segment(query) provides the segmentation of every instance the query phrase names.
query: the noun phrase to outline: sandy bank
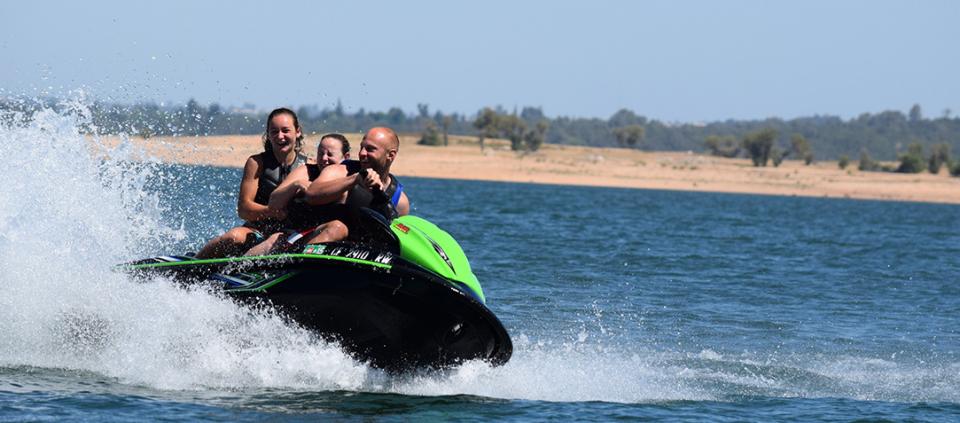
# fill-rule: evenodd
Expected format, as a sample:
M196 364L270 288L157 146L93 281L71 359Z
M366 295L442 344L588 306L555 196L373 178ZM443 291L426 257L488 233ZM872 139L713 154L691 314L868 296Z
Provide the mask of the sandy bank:
M474 137L453 137L448 147L429 147L416 145L417 136L404 136L398 159L393 168L394 173L400 176L635 188L840 198L872 199L960 204L960 178L949 177L944 168L940 175L858 172L855 161L847 170L840 170L835 161L818 162L808 167L796 160L787 160L779 167L756 168L746 159L728 159L696 154L672 152L644 152L628 149L546 145L537 153L521 155L512 152L503 141L488 142L488 147L482 153ZM148 154L166 162L241 167L248 156L263 150L259 136L211 136L138 139L131 139L132 143L144 149ZM305 139L305 150L313 157L318 140L316 136ZM113 147L118 139L99 140L104 146ZM355 149L359 143L360 134L349 134Z

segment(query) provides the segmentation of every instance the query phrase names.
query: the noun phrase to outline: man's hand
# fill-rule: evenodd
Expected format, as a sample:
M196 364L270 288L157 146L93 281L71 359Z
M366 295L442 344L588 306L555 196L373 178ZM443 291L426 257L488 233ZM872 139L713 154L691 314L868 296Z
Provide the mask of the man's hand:
M379 174L375 171L371 169L364 169L360 174L361 177L360 182L363 187L373 192L383 192L384 188Z

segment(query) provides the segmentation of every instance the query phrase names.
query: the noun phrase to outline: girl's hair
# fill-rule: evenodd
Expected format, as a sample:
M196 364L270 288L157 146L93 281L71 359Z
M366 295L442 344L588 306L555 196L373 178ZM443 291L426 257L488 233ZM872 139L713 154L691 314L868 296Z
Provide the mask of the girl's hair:
M320 141L327 138L332 138L337 140L341 142L342 146L342 154L347 154L350 150L350 146L349 142L345 136L339 133L329 133L324 135L320 139Z
M295 151L299 154L302 149L303 131L299 123L296 113L290 109L286 108L276 108L268 116L266 121L265 130L262 136L265 151L271 151L271 148L268 134L270 122L275 116L282 114L286 114L292 117L296 130L300 131L301 134L296 139Z

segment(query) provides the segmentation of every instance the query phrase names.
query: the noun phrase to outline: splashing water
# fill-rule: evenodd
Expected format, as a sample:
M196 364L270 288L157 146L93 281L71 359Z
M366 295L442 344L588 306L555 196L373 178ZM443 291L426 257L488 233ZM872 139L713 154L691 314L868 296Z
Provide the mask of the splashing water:
M268 311L252 311L203 290L182 290L162 280L141 284L111 270L112 266L183 237L183 230L167 227L161 219L162 209L156 196L145 190L146 180L162 176L129 142L104 152L97 138L81 134L79 128L89 126L88 113L80 100L61 105L62 111L40 110L30 116L6 115L0 130L0 154L7 162L0 172L6 183L0 194L0 277L5 292L0 301L0 366L31 366L94 371L126 382L162 388L187 388L261 386L306 387L317 389L356 389L368 379L369 368L348 358L338 347L325 343Z

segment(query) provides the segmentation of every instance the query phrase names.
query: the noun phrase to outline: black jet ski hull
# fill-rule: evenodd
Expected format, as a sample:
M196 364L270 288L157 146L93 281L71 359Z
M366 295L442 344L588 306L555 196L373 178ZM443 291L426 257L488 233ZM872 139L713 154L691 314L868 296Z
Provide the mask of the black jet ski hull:
M124 265L125 269L143 275L166 275L182 282L211 282L225 293L245 302L267 303L301 326L338 343L358 359L369 362L376 367L396 371L420 368L443 368L479 358L498 366L508 361L512 353L512 345L506 330L497 318L472 291L454 281L450 281L392 254L371 254L345 248L337 255L288 254L264 257L205 260L192 260L186 257L159 257Z

